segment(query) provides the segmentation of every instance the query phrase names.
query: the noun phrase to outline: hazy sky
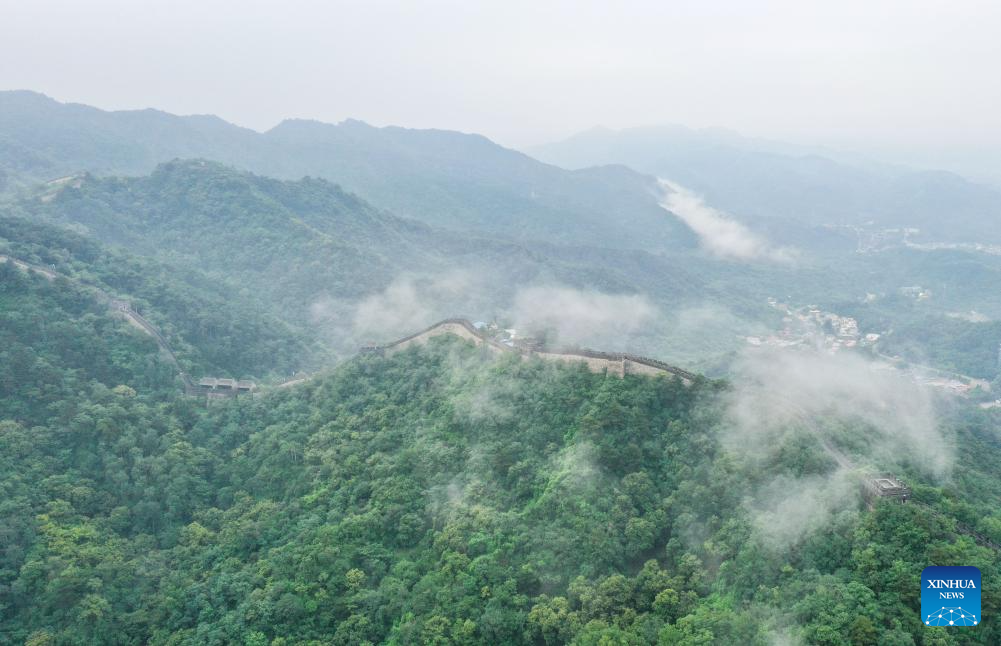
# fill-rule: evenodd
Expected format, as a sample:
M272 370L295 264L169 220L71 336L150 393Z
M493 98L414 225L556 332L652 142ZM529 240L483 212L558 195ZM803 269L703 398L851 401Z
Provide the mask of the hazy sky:
M674 123L734 128L749 135L858 147L965 148L1001 145L1001 3L994 1L932 0L807 2L802 0L741 1L489 2L355 2L170 0L0 0L0 89L26 88L108 109L154 107L177 113L211 113L261 131L292 115L336 122L350 116L373 123L476 131L513 146L545 142L597 124L613 127Z

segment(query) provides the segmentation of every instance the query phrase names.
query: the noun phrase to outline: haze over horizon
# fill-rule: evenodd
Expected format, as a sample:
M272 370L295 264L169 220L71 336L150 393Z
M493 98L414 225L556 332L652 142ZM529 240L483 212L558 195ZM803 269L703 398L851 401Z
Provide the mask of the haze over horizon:
M776 0L750 7L732 1L708 8L694 2L627 2L610 9L562 2L539 7L523 2L496 7L442 1L419 7L397 2L322 4L299 0L278 9L262 2L92 2L85 7L62 0L7 4L0 32L0 89L35 89L61 101L84 103L109 110L153 107L177 114L213 114L259 132L295 116L335 123L353 117L373 124L479 132L506 146L522 148L557 140L598 125L615 129L666 124L734 129L745 135L855 151L886 161L944 168L975 176L1001 176L1001 156L984 149L1001 144L1001 114L993 109L1001 95L991 64L1001 52L995 35L1001 25L1001 7L977 1L978 11L962 15L936 0L871 4L855 1L826 8Z

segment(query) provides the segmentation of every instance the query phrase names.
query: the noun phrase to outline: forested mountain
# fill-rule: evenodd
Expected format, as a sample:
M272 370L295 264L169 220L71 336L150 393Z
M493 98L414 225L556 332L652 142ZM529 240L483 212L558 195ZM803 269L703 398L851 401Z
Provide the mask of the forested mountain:
M991 644L999 640L997 569L1001 530L997 412L957 400L941 401L937 418L926 396L837 363L783 376L779 354L747 364L733 358L751 330L775 330L784 317L766 298L831 308L886 333L882 348L909 356L931 349L936 363L991 380L998 326L951 316L974 308L1001 317L1001 300L985 295L1001 274L993 255L892 249L878 255L804 254L792 260L718 258L672 228L678 223L658 208L659 229L644 217L651 180L619 166L566 172L466 135L290 121L262 136L210 118L181 118L156 112L107 113L27 95L14 98L38 105L36 130L17 124L18 179L72 171L71 177L9 192L0 210L0 313L0 644L256 645L403 644ZM635 350L692 367L712 364L723 380L696 379L690 387L665 378L595 374L582 367L491 355L449 337L387 357L355 352L363 337L383 342L455 313L518 323L534 315L611 350ZM915 576L928 563L977 565L986 583L982 625L959 634L922 626L916 614ZM176 370L151 337L112 312L110 298L128 301L163 332L186 373L257 378L260 395L212 403L185 395ZM893 468L913 485L912 503L862 502L858 488L872 470ZM268 386L303 368L317 375L287 388ZM239 168L208 159L159 161L176 154L224 158ZM946 331L932 346L921 336L933 324ZM917 275L930 299L907 296ZM247 172L255 164L290 181ZM24 271L15 258L50 272Z
M696 243L691 231L657 205L660 192L652 176L664 176L705 196L710 204L731 213L778 242L824 250L853 248L856 235L849 230L831 230L828 225L859 227L869 235L887 229L915 228L909 239L919 243L1001 243L1001 192L946 173L882 166L829 152L746 139L724 131L692 131L681 128L593 129L562 142L530 149L537 158L576 170L564 170L494 144L482 137L447 131L377 128L352 120L336 125L300 120L285 121L263 135L208 116L181 117L154 110L107 112L86 106L59 103L41 94L0 91L0 192L86 170L102 175L140 175L173 158L206 158L274 177L297 179L307 175L326 178L382 208L435 225L524 241L664 251L692 248ZM605 164L624 164L648 175Z
M401 215L415 217L437 225L490 232L508 238L661 250L690 246L692 238L686 229L657 206L658 190L653 180L623 167L590 168L574 172L543 164L521 153L497 146L484 137L445 131L374 128L357 120L335 125L306 121L286 121L264 135L274 148L295 153L271 156L267 173L291 178L305 174L317 174L334 180Z
M134 178L99 178L88 175L69 187L56 185L13 206L26 217L72 226L95 238L145 256L158 255L175 266L196 267L233 283L262 288L281 305L309 301L308 289L322 284L343 295L358 295L385 281L404 265L434 260L434 251L415 244L431 237L425 226L386 215L327 181L306 179L294 184L238 172L213 162L193 161L162 164L151 175Z
M179 157L198 157L213 149L225 151L228 156L238 154L243 142L253 137L253 132L228 124L219 118L203 116L179 117L156 110L129 111L110 113L80 104L62 104L38 93L27 91L0 91L0 167L5 173L6 189L13 184L28 185L83 171L90 171L101 174L144 174L160 163Z
M403 329L344 337L359 303L407 276L429 284L446 274L476 286L443 291L419 309L415 327L458 313L485 318L506 313L521 287L557 283L606 293L647 294L663 312L647 335L625 347L689 365L713 364L747 335L774 323L764 301L771 296L855 309L866 293L891 294L914 283L934 286L936 297L918 317L975 309L1001 317L1001 302L983 293L996 271L995 257L972 254L960 263L947 252L854 254L871 237L879 249L879 228L900 219L862 226L868 233L819 226L871 216L867 204L893 204L894 213L953 213L947 196L919 176L885 168L830 161L809 151L744 140L731 134L670 131L587 132L566 149L589 161L627 161L656 174L663 159L676 179L706 193L710 206L729 207L738 218L752 217L756 231L801 253L793 264L713 258L687 228L657 205L650 179L620 166L564 171L494 145L483 138L451 132L377 128L351 121L336 126L292 120L262 135L207 117L179 117L156 111L110 112L59 103L31 92L0 93L0 131L19 164L31 164L36 152L49 160L22 177L47 177L82 168L97 169L92 177L57 183L19 203L21 216L86 227L90 234L181 268L193 263L233 291L263 290L285 318L349 352L361 342L385 340ZM303 174L331 177L284 183L231 170L210 161L155 163L159 159L196 154L296 180ZM960 187L959 212L990 211L990 194ZM884 309L866 318L906 330L914 318ZM708 307L719 315L707 329L686 325L687 312ZM954 235L969 239L961 219L934 216ZM914 210L886 194L887 182L899 184ZM897 344L908 356L923 358L919 346ZM979 327L970 331L980 348L990 342ZM398 216L409 215L443 226L426 227ZM118 171L139 175L129 180L104 176ZM983 357L966 362L991 370ZM886 244L901 244L899 233Z
M107 306L78 285L61 278L53 280L38 273L25 271L10 262L0 262L0 392L0 419L15 420L30 426L66 412L81 392L99 389L106 393L118 386L134 396L141 391L145 400L172 394L177 388L173 369L167 362L159 360L157 345L152 338L130 327L123 319L113 317Z
M362 299L390 287L401 275L434 284L456 282L460 286L431 300L422 318L409 324L418 327L459 311L485 317L507 308L514 293L523 286L550 281L615 291L636 291L638 280L658 281L651 265L681 263L647 254L518 242L438 229L386 213L324 180L313 179L285 182L237 171L210 161L177 161L159 166L151 175L134 178L101 178L89 175L45 186L0 209L25 220L61 225L118 248L128 255L150 257L181 272L194 267L211 278L219 289L265 303L288 322L309 326L322 333L332 322L316 318L316 309L335 316L337 325L350 327L351 309ZM666 297L688 293L699 284L695 281L661 283L658 292ZM353 352L358 340L354 339L344 349Z
M676 181L704 195L709 203L763 229L781 240L809 240L802 228L847 224L881 228L910 227L922 230L915 240L961 242L1001 242L1001 191L968 181L949 172L921 171L875 164L831 152L744 138L731 132L716 130L692 130L680 127L650 127L619 130L596 128L555 143L534 147L527 151L539 159L568 168L581 168L603 164L624 164L639 171Z
M60 103L33 92L0 92L0 191L83 171L104 175L138 175L150 172L157 164L179 158L206 158L278 178L299 179L306 175L329 179L380 207L436 225L500 235L507 238L660 250L691 246L692 238L680 222L666 214L657 204L658 191L654 179L623 168L596 168L574 173L539 162L521 153L501 147L480 136L447 131L376 128L355 120L335 125L306 121L286 121L263 135L208 116L180 117L154 110L106 112L88 106Z
M285 374L291 370L328 364L331 354L291 318L281 317L273 304L234 291L230 286L190 267L180 267L105 247L91 238L51 225L5 215L0 215L0 253L50 270L59 274L48 289L40 289L47 282L39 276L33 283L40 298L11 304L5 311L11 325L28 324L36 333L45 329L37 327L48 319L67 336L62 342L74 346L72 325L63 330L69 319L97 312L108 318L108 304L96 296L113 297L126 301L155 325L175 350L184 369L193 374L219 372L240 377ZM69 310L59 302L43 303L60 294L77 309ZM19 275L5 263L6 278L13 280ZM25 318L30 309L32 318ZM34 344L25 342L25 349Z
M0 646L1001 646L1001 114L998 110L1001 4L933 12L913 3L774 3L138 2L83 0L76 2L6 2L0 12ZM828 145L790 143L672 122L723 125Z
M763 309L764 292L745 293L744 287L763 277L766 282L790 271L784 267L734 267L719 265L697 253L672 255L531 241L522 242L432 227L382 211L326 180L311 179L289 182L257 176L207 161L193 160L161 164L151 175L132 178L106 178L89 175L45 185L0 209L23 220L59 225L118 249L126 255L147 257L183 273L193 268L213 281L215 288L249 301L256 300L287 322L351 354L361 342L390 339L352 336L352 318L363 301L400 283L426 285L434 294L406 299L396 316L415 315L404 328L382 333L401 335L456 313L483 318L507 314L521 290L552 285L615 294L644 294L672 309L699 305L709 298L723 294L732 308L756 318ZM638 345L611 349L664 353L650 344L674 318L653 320ZM681 351L691 341L677 338L673 351Z
M721 356L744 344L743 336L778 324L778 316L765 300L772 295L854 314L878 331L899 327L901 342L894 344L906 355L922 360L921 338L906 340L916 321L974 308L990 316L1001 316L1001 303L989 290L1001 274L1001 262L993 256L957 252L911 253L900 251L851 258L803 257L792 263L718 261L697 250L668 254L509 240L431 227L384 212L326 180L281 181L250 174L203 160L163 163L151 175L132 178L84 176L40 187L0 209L24 222L45 222L71 228L76 232L56 235L51 227L36 247L42 257L60 259L60 248L82 245L81 235L118 249L121 256L152 259L159 272L194 277L243 313L255 308L344 357L366 342L390 340L449 316L514 318L518 297L539 288L581 290L584 294L641 295L653 312L628 336L619 333L600 343L602 349L640 352L692 367L715 365ZM946 356L979 351L997 340L990 327L966 323L965 341L943 336L935 360L945 368L963 367L992 380L996 373L992 356L971 357L957 364ZM227 320L215 313L216 321L206 327L191 325L184 338L226 338L222 354L235 358L246 315ZM895 295L901 287L918 282L935 291L935 300L916 305ZM287 353L279 365L293 369L322 363L323 351ZM357 325L356 317L374 298L380 319ZM628 320L636 313L611 309L594 315L603 321ZM188 324L186 315L161 322L171 330ZM863 303L866 293L891 295L877 302ZM140 299L147 286L132 286L128 291ZM305 357L290 365L289 355Z
M761 535L747 496L776 475L818 477L837 467L815 442L791 443L775 453L769 468L749 470L720 443L726 386L702 381L691 388L663 379L605 377L576 367L493 358L460 341L444 339L388 358L362 357L305 386L207 408L167 396L159 405L130 387L95 386L27 414L15 407L32 396L18 391L7 398L7 420L0 425L3 551L0 555L0 643L61 644L603 644L772 644L785 639L821 644L990 644L998 638L997 555L956 531L957 518L1001 541L996 509L1001 492L989 474L999 446L980 430L988 420L972 417L954 430L964 476L946 488L918 484L915 504L880 503L870 512L849 496L844 510L786 550ZM915 576L926 563L977 565L984 574L984 621L975 631L956 633L922 626L916 613ZM59 299L43 278L4 281L4 298ZM831 437L858 443L859 426L831 421ZM70 371L76 358L45 350L53 370ZM87 371L95 379L132 381L129 370L106 376L100 362ZM38 343L31 328L12 328L16 341ZM120 350L138 358L152 349L125 345Z

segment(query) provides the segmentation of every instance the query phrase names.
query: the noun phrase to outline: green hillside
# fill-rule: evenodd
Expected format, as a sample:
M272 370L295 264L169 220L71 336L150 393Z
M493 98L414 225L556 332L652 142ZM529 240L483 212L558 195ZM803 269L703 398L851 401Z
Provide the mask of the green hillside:
M986 421L970 417L956 439L974 458L962 458L964 477L947 488L917 486L918 504L881 503L871 512L855 502L786 549L771 545L756 531L746 497L774 475L819 476L836 467L816 445L789 446L766 471L748 472L719 444L722 385L704 382L690 388L662 379L605 377L572 367L490 358L462 342L439 339L426 349L354 360L327 377L284 392L202 409L180 400L155 404L124 389L84 391L29 421L17 415L0 426L5 551L0 562L0 643L121 644L605 644L770 644L781 638L820 644L989 644L997 640L1000 591L993 582L984 591L984 622L976 631L955 633L921 627L914 605L915 576L926 563L978 565L987 583L997 581L997 554L956 532L956 519L979 518L978 527L999 541L998 488L991 480L999 446L977 429ZM836 433L854 434L847 423Z
M993 287L1001 271L1001 257L957 251L919 252L900 250L871 255L804 254L793 263L724 262L697 251L658 253L508 239L436 228L386 212L325 180L282 181L254 175L205 160L186 160L159 165L152 174L129 178L87 176L39 188L0 207L0 214L71 229L65 235L115 247L118 254L155 265L159 286L123 284L123 290L137 298L170 290L173 302L190 297L163 275L168 272L234 303L227 310L242 313L226 320L206 310L158 320L186 338L207 341L203 348L243 362L238 373L256 375L272 353L268 347L244 341L261 337L242 328L261 313L271 318L272 337L295 335L313 349L288 350L264 372L288 371L323 365L330 354L348 356L366 342L387 341L452 315L478 319L509 318L520 293L537 288L571 288L587 294L640 295L655 312L628 335L610 335L591 341L602 349L632 351L723 375L729 354L745 345L745 337L780 327L780 317L765 301L772 297L858 317L868 331L897 333L884 339L887 352L991 380L997 376L995 328L956 320L947 324L962 334L914 335L915 326L974 309L991 318L1001 317L1001 301ZM365 303L396 293L403 293L383 315L393 320L392 325L368 317L359 325L357 315ZM935 298L918 303L900 296L900 290L916 283L931 289ZM39 240L41 255L58 260L61 241ZM608 313L629 322L630 311ZM865 301L866 293L880 296L874 303Z
M213 116L181 117L154 110L107 112L79 104L63 104L35 92L0 92L0 193L84 171L102 175L142 175L175 158L205 158L274 177L297 180L305 176L321 177L335 182L380 207L432 224L521 240L545 239L564 243L661 250L691 247L694 239L684 226L658 208L654 179L622 167L573 172L547 165L478 136L448 131L374 127L352 120L336 125L305 121L286 121L264 134L237 127Z
M617 165L568 172L495 145L481 137L451 132L377 128L355 121L335 125L291 120L262 135L210 117L179 117L156 111L106 112L85 106L62 104L32 92L0 92L0 140L11 145L7 159L24 183L90 168L95 174L29 191L14 211L25 219L54 221L182 271L198 268L229 293L250 302L262 294L276 316L346 356L361 343L384 340L447 316L505 317L520 288L542 284L615 294L641 294L649 298L660 314L639 336L611 349L643 352L689 366L721 367L749 335L778 327L778 319L765 303L768 297L860 314L883 332L976 309L994 320L1001 316L1001 302L994 295L1000 257L971 250L918 251L901 248L858 255L855 232L822 228L818 224L883 213L895 227L904 213L928 218L958 208L964 217L992 212L990 191L953 181L849 165L724 134L665 131L593 132L547 151L603 162L625 161L659 174L659 162L670 163L669 175L707 194L710 203L758 220L755 228L801 249L794 263L740 262L717 258L698 247L691 232L657 206L649 178ZM463 290L439 290L419 306L412 325L381 331L356 330L352 320L359 304L401 282L431 291L442 281L466 283ZM997 371L984 350L995 336L973 327L962 333L971 343L941 334L933 349L921 338L893 343L894 353L991 378ZM936 296L916 313L906 307L858 309L866 294L889 295L914 284L931 286ZM206 161L167 161L179 156L201 156L295 181L277 181ZM950 233L969 234L951 216L941 220ZM689 325L689 321L711 312L708 325Z
M854 7L830 3L140 2L26 1L0 9L0 646L1001 646L1001 140L1000 83L991 63L1001 52L1001 4L983 2L951 12L902 2Z
M457 313L482 318L505 314L521 288L554 285L614 294L646 293L667 307L699 303L720 289L728 293L733 307L762 310L764 297L744 294L723 281L724 276L747 277L773 272L767 267L753 269L718 267L694 255L667 255L593 247L567 246L544 242L521 242L435 228L382 211L328 181L309 178L293 182L264 178L207 161L191 160L162 164L150 175L131 178L104 178L88 175L73 181L40 187L0 209L23 220L61 226L131 257L145 257L184 276L193 271L209 279L215 291L256 306L347 355L370 338L357 338L351 319L359 303L390 288L401 279L434 286L454 282L456 288L440 289L411 307L421 318L409 321L397 336ZM635 347L617 347L662 354L663 325L671 321L656 321Z
M184 368L191 374L216 373L244 376L284 375L294 370L328 364L330 353L303 329L276 315L277 310L245 293L237 293L228 285L190 267L179 267L107 247L92 239L53 225L0 214L0 253L50 269L70 280L58 279L52 291L64 291L77 302L79 314L90 311L99 312L107 319L108 304L95 299L95 291L127 301L153 323L168 340ZM19 316L24 303L10 306L9 316ZM43 313L49 305L30 303L33 309ZM57 321L60 310L53 312Z
M406 236L423 232L419 225L388 216L327 182L309 179L291 184L238 172L215 163L191 161L160 165L152 175L135 178L84 178L77 186L53 187L51 195L44 192L23 201L15 208L25 216L71 226L99 240L144 256L155 256L175 266L196 267L231 284L263 288L281 304L306 300L318 284L345 295L360 294L389 279L399 267L395 260L422 254Z
M82 392L97 391L107 393L116 386L125 386L149 399L170 394L177 389L173 367L158 358L158 347L152 338L132 328L123 319L112 317L106 305L98 302L86 290L63 278L52 280L38 273L26 271L4 261L0 266L0 389L4 394L0 399L0 419L15 420L30 425L44 421L54 414L66 414L66 406Z

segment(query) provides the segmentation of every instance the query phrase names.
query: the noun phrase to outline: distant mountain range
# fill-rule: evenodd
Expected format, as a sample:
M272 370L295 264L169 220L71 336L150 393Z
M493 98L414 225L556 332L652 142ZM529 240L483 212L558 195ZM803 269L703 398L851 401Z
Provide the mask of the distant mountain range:
M651 127L614 131L597 127L560 142L528 149L530 156L495 144L482 136L441 130L416 130L394 127L377 128L351 119L336 125L304 120L287 120L263 134L239 127L213 116L178 116L155 110L109 112L78 104L64 104L32 91L0 91L0 192L86 170L99 175L138 175L150 172L157 164L179 158L206 158L275 178L294 179L310 176L328 179L379 207L436 226L522 240L665 251L694 248L697 242L691 231L657 205L660 193L654 177L663 177L703 195L708 203L781 243L822 249L844 241L827 227L840 224L870 229L913 228L921 230L915 240L923 242L1001 242L1001 192L943 171L918 171L875 163L826 150L742 137L725 129L693 130L681 127Z
M505 311L516 291L524 285L553 284L593 288L613 293L642 291L676 303L701 298L709 286L688 267L693 260L645 252L556 244L543 240L518 241L471 232L437 228L387 212L325 180L308 178L293 182L263 177L206 160L179 160L158 165L151 174L134 177L101 177L85 175L44 184L0 207L0 217L14 217L26 222L57 224L134 255L154 258L179 269L194 268L240 294L247 293L277 309L290 324L307 323L323 336L325 331L341 350L352 351L359 341L376 340L351 338L351 318L359 301L390 287L401 277L421 283L460 280L462 289L437 290L412 308L432 320L456 313L487 314ZM419 327L431 320L413 320L408 324Z
M0 199L0 252L21 247L24 223L58 225L127 257L148 259L163 271L191 272L208 301L234 300L242 313L259 303L263 313L293 330L296 346L282 366L304 366L315 341L341 355L368 341L385 341L451 315L506 316L522 290L540 287L647 299L652 316L629 337L600 347L659 356L687 367L701 367L743 344L745 335L773 329L779 322L767 298L847 310L871 295L894 295L904 286L920 285L936 294L914 317L972 310L1001 319L1001 301L995 296L1001 258L961 247L924 252L861 230L919 226L925 240L936 243L998 240L998 193L949 174L913 172L846 159L831 160L811 150L748 139L727 132L662 129L623 131L594 130L532 152L552 162L582 169L568 170L496 145L482 137L445 131L375 128L353 120L337 125L291 120L262 135L206 116L180 117L153 110L112 112L58 102L32 92L0 92L0 167L5 189ZM664 194L658 176L694 191L747 226L747 231L710 221L698 235L743 236L769 253L721 258L681 220L659 205ZM244 322L265 329L270 323L243 318L235 322L207 307L212 322L192 321L179 335L198 342L224 337L227 345L207 364L235 367L241 335L229 332ZM74 255L57 235L50 244L29 246L40 264L72 262ZM880 329L892 327L901 308L891 298L879 317ZM147 297L144 290L127 290L168 311L187 312L181 304ZM856 254L861 239L892 242ZM776 259L788 246L790 263Z
M803 229L826 225L863 225L873 228L911 227L921 229L923 239L941 241L1001 241L1001 192L944 171L919 171L879 164L824 150L741 137L733 132L718 129L696 130L675 126L613 130L597 127L556 143L531 148L526 151L541 160L567 168L580 168L601 164L624 164L640 172L673 180L705 196L708 203L767 231L770 237L785 241L802 241Z
M335 125L291 119L263 134L235 126L213 116L181 117L154 110L108 112L79 104L64 104L34 92L0 92L0 192L82 171L103 175L138 175L150 172L159 163L179 158L206 158L276 178L297 179L307 176L326 178L382 208L435 225L502 236L511 239L658 250L694 247L694 238L684 226L659 208L656 180L620 166L570 171L543 163L478 136L447 131L376 128L355 120Z
M294 328L309 328L311 337L328 341L338 353L352 352L362 343L387 340L450 315L505 316L523 288L556 286L603 294L640 294L661 311L636 337L607 349L642 352L686 362L735 343L733 329L743 327L737 316L755 320L767 315L766 297L779 289L791 294L819 279L828 287L850 288L850 282L828 276L822 266L721 263L695 250L666 253L553 243L545 240L519 241L473 232L434 227L382 210L326 180L306 178L295 182L264 177L205 160L181 160L158 165L151 174L134 177L103 177L83 175L42 185L0 205L0 219L58 225L130 255L149 258L182 272L193 270L213 281L218 290L249 302L260 302ZM723 320L692 327L684 311L695 307L700 317L705 303L723 304ZM378 320L357 330L356 315L374 300L384 311L378 318L398 320L397 328ZM44 264L68 258L59 241L28 260ZM14 246L20 244L18 236L6 236ZM0 231L0 253L6 237Z

